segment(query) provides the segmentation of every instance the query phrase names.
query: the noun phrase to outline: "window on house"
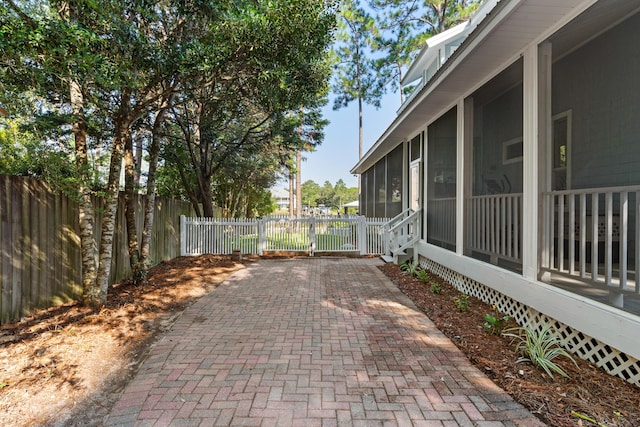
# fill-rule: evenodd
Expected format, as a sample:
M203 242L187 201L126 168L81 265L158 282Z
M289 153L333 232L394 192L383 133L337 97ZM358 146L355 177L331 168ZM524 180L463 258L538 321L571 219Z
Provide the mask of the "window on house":
M565 190L570 188L569 181L569 154L571 138L571 111L568 110L553 117L552 140L552 190Z
M387 155L387 202L386 217L393 217L402 212L402 189L403 167L403 146L400 145Z
M411 140L410 145L410 161L412 162L417 160L421 158L421 134L418 134Z
M519 137L505 142L503 144L503 164L507 164L519 162L523 162L523 138Z

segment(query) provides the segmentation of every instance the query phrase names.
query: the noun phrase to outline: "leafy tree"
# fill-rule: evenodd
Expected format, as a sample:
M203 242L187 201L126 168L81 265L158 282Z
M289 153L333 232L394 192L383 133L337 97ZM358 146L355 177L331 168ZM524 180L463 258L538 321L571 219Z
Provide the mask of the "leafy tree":
M276 149L269 152L254 153L250 158L238 153L229 157L223 167L214 178L215 182L213 196L215 202L222 210L222 216L227 218L252 217L266 214L272 212L270 203L265 203L265 194L271 195L267 190L277 182L279 169L280 156Z
M379 13L376 17L380 31L374 42L375 51L381 55L376 61L376 68L382 80L386 83L390 83L394 91L399 89L402 103L404 100L404 89L401 82L403 73L428 38L444 31L466 20L477 8L482 0L427 0L408 2L401 0L369 0L369 5Z
M347 195L348 189L346 185L342 179L340 179L333 188L332 201L331 205L336 207L341 208L343 204L352 201L347 199Z
M319 107L307 109L302 109L298 112L300 124L297 130L297 134L299 138L297 145L302 147L291 154L291 158L286 162L285 171L288 175L289 181L289 200L295 200L295 213L292 202L289 206L289 215L302 215L302 203L303 205L301 175L303 158L303 151L309 152L314 151L316 146L320 144L324 138L323 128L328 124L327 120L323 118L322 113ZM318 97L317 105L323 105L327 103L325 94Z
M4 94L32 92L37 103L41 99L54 108L52 117L57 117L61 129L71 127L75 148L75 173L80 204L79 212L83 269L83 292L85 300L93 305L104 302L98 280L99 269L96 263L96 247L93 208L91 204L90 171L87 138L87 96L91 86L111 84L112 73L118 69L106 54L110 38L108 29L117 27L108 24L104 14L97 13L97 6L94 2L68 1L54 1L37 5L29 1L16 2L9 0L2 5L1 52L3 89ZM109 240L109 222L114 219L109 215L104 216L102 240ZM100 259L107 264L106 277L111 264L110 253ZM110 10L111 3L103 5L105 12Z
M308 180L303 183L301 187L302 191L302 200L304 204L310 207L317 206L317 201L320 196L320 186L312 180Z
M201 24L203 35L193 49L202 54L211 65L200 70L191 79L174 104L171 113L175 126L167 132L172 141L164 152L166 159L175 162L189 198L199 215L210 216L214 213L212 188L215 176L238 154L251 159L255 153L268 151L274 146L282 147L282 166L289 151L304 147L305 141L296 133L301 121L289 113L305 106L316 107L319 93L325 91L329 70L326 55L335 18L322 0L308 0L303 3L292 0L282 0L274 2L230 2L221 22L211 21L208 14L193 19Z
M322 0L279 0L271 2L202 0L193 3L175 0L102 0L53 0L38 2L27 0L7 0L0 5L0 102L9 114L18 110L16 99L24 100L31 110L41 110L35 122L47 144L38 147L64 147L59 164L68 168L68 174L75 184L68 187L80 201L80 221L84 298L89 304L104 304L108 286L121 165L124 157L130 261L136 278L143 278L148 259L148 247L159 153L167 154L160 169L170 172L167 176L180 176L187 197L211 210L211 179L239 155L246 161L274 146L287 149L273 151L277 157L303 145L301 136L291 137L293 128L300 125L286 120L287 113L303 107L317 108L317 95L325 89L329 70L325 54L335 22L332 7ZM132 203L140 160L133 148L141 138L148 139L150 168L147 183L148 200L141 246L138 242ZM99 242L91 201L96 194L103 195L105 202ZM92 153L101 148L109 159L108 174L100 180ZM245 200L265 198L257 192L245 192ZM182 167L173 172L166 164L174 161ZM158 181L170 189L166 179Z
M330 181L325 181L324 185L320 188L320 197L316 201L318 205L323 205L327 207L333 206L333 193L334 191L333 186Z
M130 146L133 126L164 94L167 71L164 64L181 65L168 54L172 49L159 49L167 40L176 40L161 32L167 29L159 24L157 18L172 9L167 2L158 2L154 8L145 0L113 0L100 2L77 0L62 1L54 0L42 4L10 0L1 6L3 19L0 29L3 35L0 47L2 66L3 94L32 92L34 103L46 102L49 116L55 119L59 130L70 129L74 147L74 167L77 195L80 201L79 213L83 266L83 291L85 301L93 305L105 303L110 271L122 156ZM105 201L98 253L92 203L94 170L90 158L91 126L96 117L111 132L110 163L106 185L101 192ZM134 270L139 266L135 234L135 224L131 225L132 210L128 209L131 263ZM131 161L127 156L127 177L131 175ZM133 188L127 184L128 196Z
M305 204L309 203L309 206L314 207L322 204L328 207L339 209L345 203L358 199L358 187L348 188L342 179L339 179L334 186L327 180L322 187L318 184L311 180L305 181L302 185L302 198Z
M336 95L334 102L334 110L348 106L353 100L358 102L359 150L359 159L363 154L363 104L367 103L379 107L384 90L384 82L378 78L375 60L371 58L371 49L374 42L374 38L378 32L374 18L361 6L357 0L346 0L341 3L335 47L333 51L336 63L334 75L333 91Z

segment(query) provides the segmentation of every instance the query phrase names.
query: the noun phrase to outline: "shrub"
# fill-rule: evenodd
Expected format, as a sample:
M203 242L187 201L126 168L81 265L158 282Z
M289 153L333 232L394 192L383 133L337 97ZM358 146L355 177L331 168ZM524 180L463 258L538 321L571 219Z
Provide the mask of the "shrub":
M416 275L418 271L418 265L415 263L409 261L405 261L400 267L401 269L411 276L416 276Z
M497 335L501 335L503 330L504 325L511 317L507 315L500 317L495 316L491 314L487 313L485 316L485 321L483 327L492 334Z
M505 336L512 337L512 342L516 340L516 352L521 355L517 362L529 361L535 366L541 368L552 378L554 372L564 377L568 378L567 373L552 360L562 356L566 357L570 360L577 366L577 364L568 352L561 348L562 343L551 327L545 326L539 332L535 329L528 327L524 327L512 328L506 331Z
M467 295L463 293L458 297L454 298L454 300L456 307L460 312L464 312L468 311L469 305L469 300L468 295Z
M438 295L442 293L442 289L439 283L435 281L432 281L430 285L430 289L432 293Z
M421 270L416 273L416 277L420 280L425 283L428 282L430 278L426 270Z

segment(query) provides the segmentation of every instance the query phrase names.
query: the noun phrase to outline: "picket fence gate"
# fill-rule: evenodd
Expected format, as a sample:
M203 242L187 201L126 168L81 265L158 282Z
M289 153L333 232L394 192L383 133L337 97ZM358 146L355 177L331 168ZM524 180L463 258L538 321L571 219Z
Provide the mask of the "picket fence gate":
M232 219L191 217L181 216L181 256L208 254L230 254L235 251L245 254L254 254L263 255L269 252L308 252L310 256L317 252L346 253L365 255L370 254L374 255L385 254L388 246L388 218L368 218L360 216L339 217L335 216L311 217L278 217L272 216L259 219Z

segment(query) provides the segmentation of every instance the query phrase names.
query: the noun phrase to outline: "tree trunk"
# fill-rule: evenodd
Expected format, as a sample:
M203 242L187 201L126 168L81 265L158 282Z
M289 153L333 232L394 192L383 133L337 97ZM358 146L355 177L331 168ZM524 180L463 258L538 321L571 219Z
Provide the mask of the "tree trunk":
M404 104L405 100L404 87L402 83L402 80L403 76L401 64L398 61L396 64L398 72L398 79L399 91L401 98L401 105Z
M111 150L111 157L108 183L104 206L104 213L101 228L101 238L99 262L99 266L97 275L98 297L100 304L105 304L107 296L113 251L113 245L118 199L121 166L124 148L129 130L129 94L125 91L121 97L121 102L120 111L114 119L115 134Z
M358 159L360 160L362 159L363 143L363 112L362 97L358 97L359 124L359 155ZM361 179L362 175L360 173L358 176L358 194L361 195Z
M240 188L236 188L231 195L230 204L230 218L236 218L240 216L240 212L241 204L243 196L243 187L245 186L240 186Z
M140 138L136 138L135 151L134 149L135 169L134 185L136 188L140 188L140 180L142 172L143 148L143 138L138 137Z
M290 167L289 172L289 186L288 190L289 194L288 193L289 201L289 216L292 217L294 216L294 172L292 167Z
M145 280L144 271L140 264L140 254L138 237L136 220L135 179L135 160L133 150L133 143L128 121L122 125L127 127L125 133L124 156L125 178L125 215L127 234L129 259L132 272L132 278L135 285Z
M72 129L74 135L76 163L79 179L79 193L80 197L79 212L79 221L82 263L82 275L83 299L87 305L96 305L99 301L96 284L96 276L97 268L94 211L89 183L90 179L86 139L86 122L84 114L84 99L81 87L76 81L70 80L70 99L74 121Z
M296 192L296 198L295 196L296 204L296 214L299 218L302 214L302 208L301 203L302 199L301 190L301 170L302 154L300 149L296 153L296 186L295 184Z
M170 105L172 97L170 96L161 106L155 117L152 133L152 141L149 150L149 168L147 182L147 198L145 206L144 219L144 224L142 234L141 257L141 263L146 272L151 263L150 250L150 244L153 227L153 217L155 208L156 188L156 175L160 149L160 142L161 138L160 133L166 112Z
M213 217L214 215L213 200L211 190L211 176L203 176L202 179L202 208L204 217Z
M192 159L194 171L197 171L196 176L198 186L200 202L202 205L202 210L204 217L213 217L214 213L211 186L211 169L208 162L208 154L209 144L202 141L200 122L202 119L204 111L204 107L202 103L197 103L195 111L195 121L193 125L193 146L197 148L198 156Z

